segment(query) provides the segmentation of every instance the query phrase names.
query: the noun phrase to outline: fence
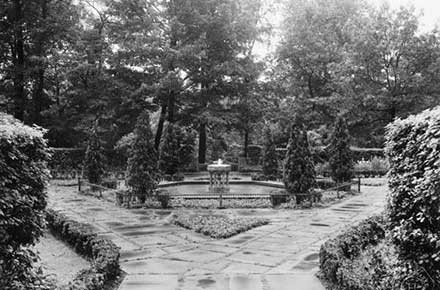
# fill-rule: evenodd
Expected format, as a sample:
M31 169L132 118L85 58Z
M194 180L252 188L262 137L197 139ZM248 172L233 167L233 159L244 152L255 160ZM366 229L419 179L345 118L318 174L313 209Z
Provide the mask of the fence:
M273 206L279 205L281 203L286 202L291 195L282 190L272 191L267 194L239 193L227 193L229 192L219 193L181 194L170 194L165 190L156 190L156 198L160 201L179 198L188 199L219 199L219 207L221 208L224 199L270 199ZM78 175L78 192L84 192L83 187L88 185L92 191L98 193L97 197L102 198L103 196L103 192L112 192L114 195L114 200L117 205L126 204L130 207L131 204L134 199L141 200L146 197L143 195L127 194L123 191L88 182L84 180ZM357 185L357 191L361 192L361 179L359 176L356 180L340 184L334 187L329 188L323 191L304 194L294 194L295 197L302 197L310 202L311 207L319 198L323 193L336 191L338 200L340 197L340 191L345 191L353 185Z

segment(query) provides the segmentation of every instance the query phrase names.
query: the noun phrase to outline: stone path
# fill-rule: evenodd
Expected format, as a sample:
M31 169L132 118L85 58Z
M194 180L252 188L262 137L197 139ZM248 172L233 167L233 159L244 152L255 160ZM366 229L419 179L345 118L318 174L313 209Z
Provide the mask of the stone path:
M304 210L241 209L227 210L197 210L202 214L225 214L251 217L256 216L265 217L271 220L269 225L259 227L225 240L215 240L170 224L171 213L185 210L122 209L108 202L77 194L74 187L56 187L52 186L49 191L49 206L79 221L88 223L101 235L111 239L121 248L121 267L128 274L121 285L119 290L163 289L184 290L188 289L271 290L323 290L324 288L314 274L318 271L319 249L322 243L339 232L345 227L383 210L387 190L385 186L363 187L361 194L327 208Z

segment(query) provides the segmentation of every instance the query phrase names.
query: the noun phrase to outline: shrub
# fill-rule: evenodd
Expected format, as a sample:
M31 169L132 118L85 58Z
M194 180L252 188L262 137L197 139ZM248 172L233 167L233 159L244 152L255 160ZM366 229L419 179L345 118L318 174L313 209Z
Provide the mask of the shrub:
M85 156L84 165L85 173L87 177L89 182L95 184L100 184L102 180L102 177L104 173L104 156L102 150L101 142L98 135L97 130L96 124L93 128L91 133L89 137L88 144Z
M174 175L184 169L184 167L190 163L194 153L194 138L192 134L184 130L180 126L173 124L168 124L160 149L160 159L159 164L160 168L164 174Z
M298 204L301 203L304 198L303 194L308 194L315 185L315 172L307 137L305 130L300 125L294 124L291 129L291 133L284 163L284 172L283 177L286 189L289 193L294 195L297 194L296 200Z
M347 281L346 276L350 276L349 269L345 273L344 268L344 264L360 255L361 251L371 245L375 245L385 237L385 229L383 217L379 216L374 216L349 229L335 238L327 241L321 247L319 257L320 255L320 269L325 279L338 285L346 285ZM341 289L358 289L349 287Z
M350 138L346 122L343 117L339 116L336 120L331 138L331 141L328 150L330 170L331 176L335 182L339 183L343 183L351 180L353 176L353 160L352 153L350 149Z
M265 137L263 151L262 169L264 175L270 177L275 177L275 180L278 174L278 162L276 150L276 146L272 135L269 129L270 128L266 128L265 133Z
M33 268L33 262L37 257L28 247L34 244L42 234L45 226L44 211L46 204L45 186L49 176L47 162L50 157L46 142L43 138L44 131L37 127L26 126L9 115L0 113L0 174L1 178L0 197L0 289L37 289L40 285L42 289L46 289L45 281L36 268Z
M438 289L440 278L440 195L440 106L434 109L425 111L418 115L411 116L403 120L399 119L387 126L386 140L386 151L390 164L389 178L390 194L388 204L390 227L394 243L397 247L402 260L421 267L430 282L424 289Z
M119 258L120 254L119 249L113 242L107 239L101 238L91 231L90 226L69 219L65 216L53 210L47 210L47 218L48 226L52 233L68 243L74 248L76 252L89 258L92 262L92 266L88 269L81 271L69 285L69 289L74 290L93 290L104 289L105 284L109 281L113 281L117 279L120 273Z
M256 227L268 224L270 222L266 219L256 218L232 218L225 216L197 215L180 215L174 218L173 222L177 225L217 239L227 238Z
M145 201L145 197L152 194L156 188L160 177L157 159L157 153L154 147L153 136L150 126L150 119L147 111L145 111L138 118L134 132L135 136L133 144L130 149L128 163L128 175L127 184L131 187L134 194L140 197L141 201Z

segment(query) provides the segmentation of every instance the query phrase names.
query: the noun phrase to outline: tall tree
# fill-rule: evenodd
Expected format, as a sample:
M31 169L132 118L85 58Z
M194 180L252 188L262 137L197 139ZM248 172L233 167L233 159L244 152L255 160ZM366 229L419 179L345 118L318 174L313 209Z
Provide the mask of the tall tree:
M42 125L42 112L49 107L49 97L46 93L47 87L46 82L46 69L50 60L51 50L61 46L66 39L71 35L73 27L79 22L77 6L71 1L32 0L28 1L18 0L8 0L0 3L0 24L2 28L0 32L0 58L2 64L0 68L0 84L5 90L5 97L11 101L13 105L9 108L18 119L31 123L33 122Z

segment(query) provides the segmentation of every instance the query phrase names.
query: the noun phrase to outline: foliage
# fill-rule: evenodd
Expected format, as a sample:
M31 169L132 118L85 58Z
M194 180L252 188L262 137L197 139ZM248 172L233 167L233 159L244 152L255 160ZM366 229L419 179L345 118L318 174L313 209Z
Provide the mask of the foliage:
M36 289L40 286L45 287L45 280L37 268L33 269L33 262L38 258L28 247L34 245L42 234L45 226L44 211L46 204L45 186L49 176L47 166L47 162L50 157L46 142L43 138L44 131L40 128L27 126L7 114L0 113L0 174L1 178L0 201L0 254L2 258L0 262L0 289Z
M353 176L353 160L352 153L350 149L350 137L347 126L346 121L341 115L336 120L330 143L328 147L329 163L331 171L331 176L335 182L339 183L343 183L351 180Z
M231 199L223 199L222 206L226 208L271 208L272 206L270 200L266 198L256 198L250 199L252 198L240 199ZM177 198L173 198L170 203L171 207L176 208L194 208L213 209L217 209L219 205L219 201L216 199L209 199L201 200L203 199L191 200L181 199Z
M266 219L256 218L233 218L225 216L197 215L187 215L181 214L174 218L173 222L177 225L214 238L219 239L227 238L256 227L268 224L270 222Z
M314 166L311 155L307 138L307 134L301 126L297 124L293 124L291 129L290 138L284 162L284 170L283 179L287 192L292 195L299 194L308 194L315 185L315 175ZM298 203L301 203L304 198L299 195L296 199Z
M430 281L426 289L436 289L440 280L440 215L438 209L440 205L439 193L440 159L440 106L417 115L413 115L404 120L398 119L387 127L387 138L386 151L390 162L389 183L391 191L388 203L389 219L389 226L392 232L393 242L397 247L399 256L402 260L413 264L422 267Z
M85 155L85 150L81 148L52 148L52 157L48 164L49 168L52 170L62 171L63 170L80 170L83 164L84 159Z
M102 152L102 148L100 139L97 132L97 127L95 126L92 131L89 137L87 149L85 154L84 165L84 170L89 182L95 184L100 184L102 180L102 177L105 172L104 167L104 156Z
M346 287L347 287L347 278L353 269L346 269L345 266L347 262L354 259L360 255L363 250L372 245L375 245L385 238L385 222L382 216L375 216L363 221L357 225L352 227L336 237L327 241L321 246L320 253L320 269L322 274L325 279L332 283ZM352 285L350 287L341 289L364 289L362 288L350 288Z
M48 226L52 233L65 241L74 248L77 253L84 255L93 261L91 268L81 271L69 285L69 289L74 290L97 290L104 289L105 284L109 281L115 280L120 273L119 258L120 254L119 249L113 242L107 239L99 237L97 234L92 232L89 225L80 223L69 219L65 216L53 210L47 210L47 218Z
M159 165L161 170L163 174L173 175L181 171L191 162L194 157L194 149L195 141L191 131L190 133L179 126L174 124L169 124L165 131L165 135L162 142L160 149L160 158Z
M262 166L263 174L267 176L270 179L274 179L276 180L278 176L278 160L276 150L276 148L273 137L268 127L265 131L265 141L263 149L263 157Z
M135 136L134 141L130 149L128 163L128 175L127 184L131 187L134 194L140 196L145 196L152 195L157 186L160 177L158 165L158 158L157 153L154 147L153 138L150 126L150 120L148 112L144 111L138 118L134 132Z
M354 171L358 174L364 175L381 176L385 175L388 172L389 168L389 164L387 158L374 157L370 160L362 160L357 162L354 166Z

